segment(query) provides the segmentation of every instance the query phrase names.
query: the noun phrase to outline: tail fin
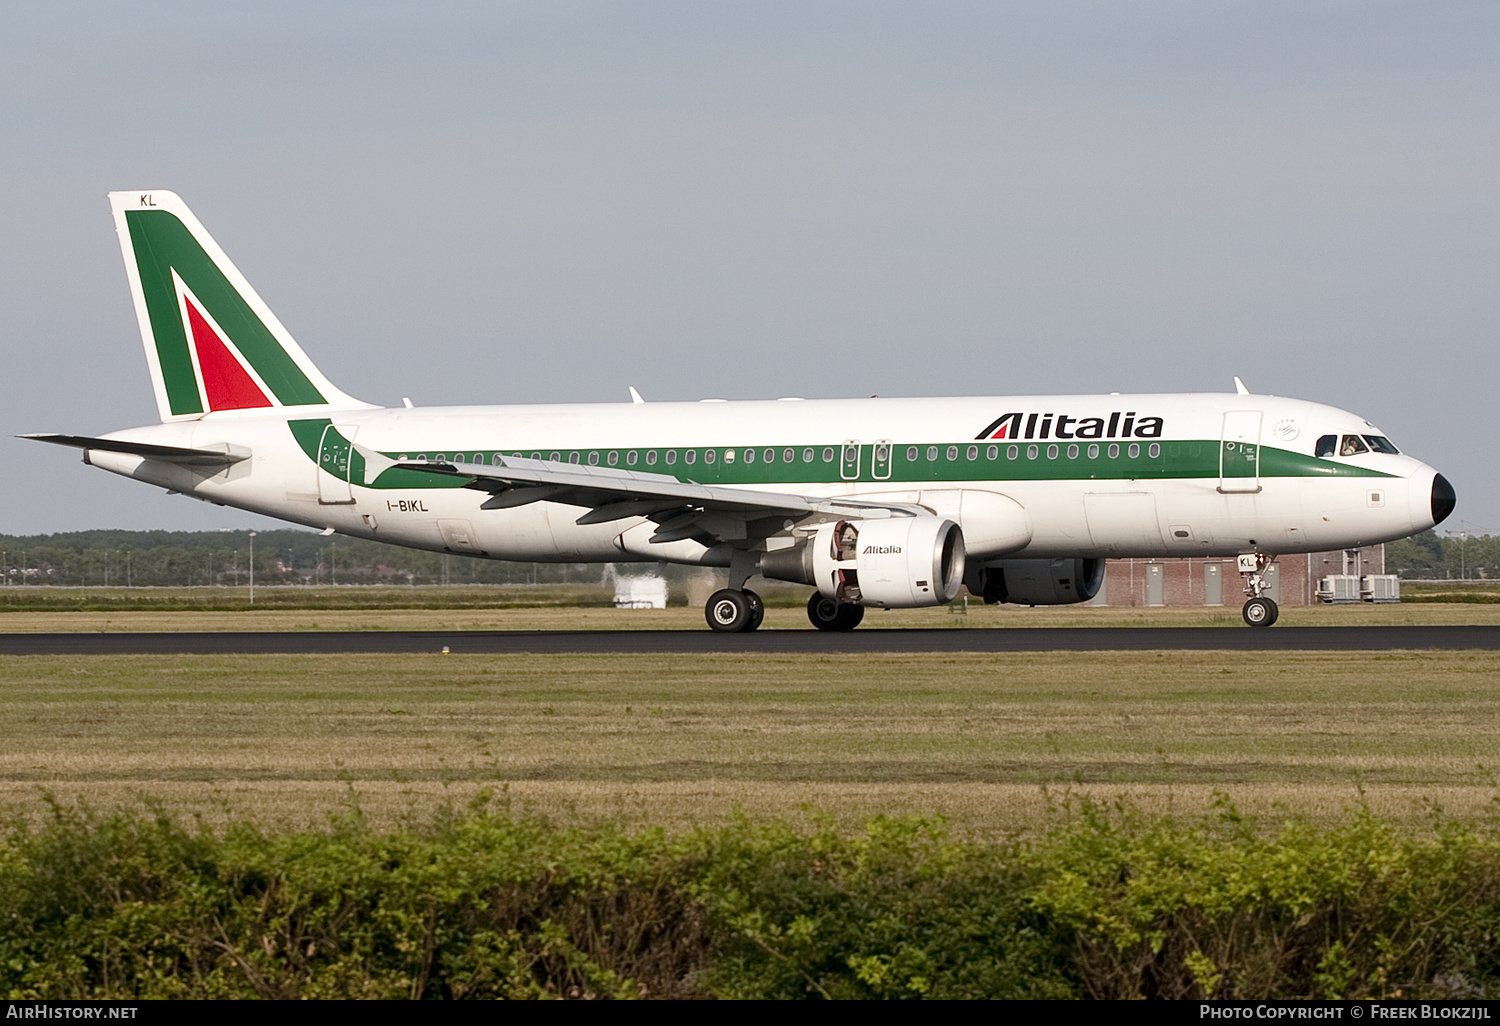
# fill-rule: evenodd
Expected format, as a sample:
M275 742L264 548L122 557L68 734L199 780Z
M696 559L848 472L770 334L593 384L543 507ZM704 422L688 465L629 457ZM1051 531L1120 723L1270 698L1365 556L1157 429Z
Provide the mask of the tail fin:
M164 422L196 419L215 412L293 407L370 408L331 385L176 194L164 191L110 192L109 196L161 418Z

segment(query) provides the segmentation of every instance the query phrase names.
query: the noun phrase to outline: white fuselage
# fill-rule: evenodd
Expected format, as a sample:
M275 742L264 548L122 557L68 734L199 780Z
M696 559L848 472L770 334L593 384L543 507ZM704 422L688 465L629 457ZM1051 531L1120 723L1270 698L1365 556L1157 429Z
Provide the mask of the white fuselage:
M971 552L972 557L1224 556L1256 551L1275 554L1350 547L1401 538L1434 525L1434 469L1402 453L1314 456L1318 437L1381 434L1360 417L1328 406L1268 396L1189 394L917 399L820 400L427 408L230 412L114 433L110 438L198 449L229 444L253 454L226 470L195 469L121 453L88 450L92 465L203 499L318 528L419 548L525 561L661 560L724 565L723 552L696 544L649 544L651 525L639 517L579 526L581 507L546 501L484 511L485 491L376 474L377 461L490 461L498 454L646 470L687 480L820 497L874 497L884 502L920 505L958 519L967 493L988 493L1014 500L1029 519L1029 539L1018 549ZM317 448L319 424L330 424L365 457L366 470L350 472ZM964 523L965 535L983 537L983 525Z

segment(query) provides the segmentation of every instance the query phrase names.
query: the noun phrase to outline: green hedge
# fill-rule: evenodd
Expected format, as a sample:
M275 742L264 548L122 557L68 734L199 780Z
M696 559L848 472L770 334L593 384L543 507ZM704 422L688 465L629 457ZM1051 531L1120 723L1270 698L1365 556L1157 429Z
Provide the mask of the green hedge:
M1111 997L1492 997L1500 993L1500 848L1490 836L1446 819L1421 835L1400 833L1364 811L1327 830L1296 821L1269 833L1226 808L1206 820L1184 821L1083 804L1050 835L1030 843L993 844L954 839L935 821L877 819L852 838L825 826L748 821L678 837L602 826L557 828L480 803L421 825L379 832L352 813L319 832L270 834L242 824L219 833L183 826L165 815L55 811L41 828L14 822L0 834L0 993L17 998L316 997L435 998L539 997L926 998Z

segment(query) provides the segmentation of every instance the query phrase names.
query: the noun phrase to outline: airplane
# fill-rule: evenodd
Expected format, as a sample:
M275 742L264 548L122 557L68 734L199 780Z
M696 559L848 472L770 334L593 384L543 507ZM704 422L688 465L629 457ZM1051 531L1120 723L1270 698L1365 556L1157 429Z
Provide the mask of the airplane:
M383 408L348 396L322 374L177 194L145 189L109 195L161 422L96 437L50 433L21 436L82 449L85 463L168 490L333 533L476 557L534 562L649 561L728 569L727 586L710 596L704 617L715 632L753 631L761 624L765 605L745 584L754 576L812 587L807 616L818 630L851 631L869 608L916 608L948 604L964 588L987 603L1060 604L1086 601L1098 594L1107 557L1234 557L1245 582L1244 623L1269 627L1279 614L1267 591L1267 567L1279 555L1371 545L1421 532L1443 521L1454 509L1455 491L1442 474L1399 449L1365 418L1326 405L1250 393L1237 377L1230 393L678 402L643 402L633 387L629 404Z

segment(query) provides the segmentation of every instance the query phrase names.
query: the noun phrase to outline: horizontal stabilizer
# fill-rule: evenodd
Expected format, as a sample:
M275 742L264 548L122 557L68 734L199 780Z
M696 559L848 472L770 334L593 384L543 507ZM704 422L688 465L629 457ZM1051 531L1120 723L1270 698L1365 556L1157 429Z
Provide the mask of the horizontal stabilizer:
M222 449L203 449L169 446L120 440L48 433L36 433L17 436L24 438L89 450L90 449L136 455L149 459L187 466L214 467L227 467L251 457L250 449L225 443Z

